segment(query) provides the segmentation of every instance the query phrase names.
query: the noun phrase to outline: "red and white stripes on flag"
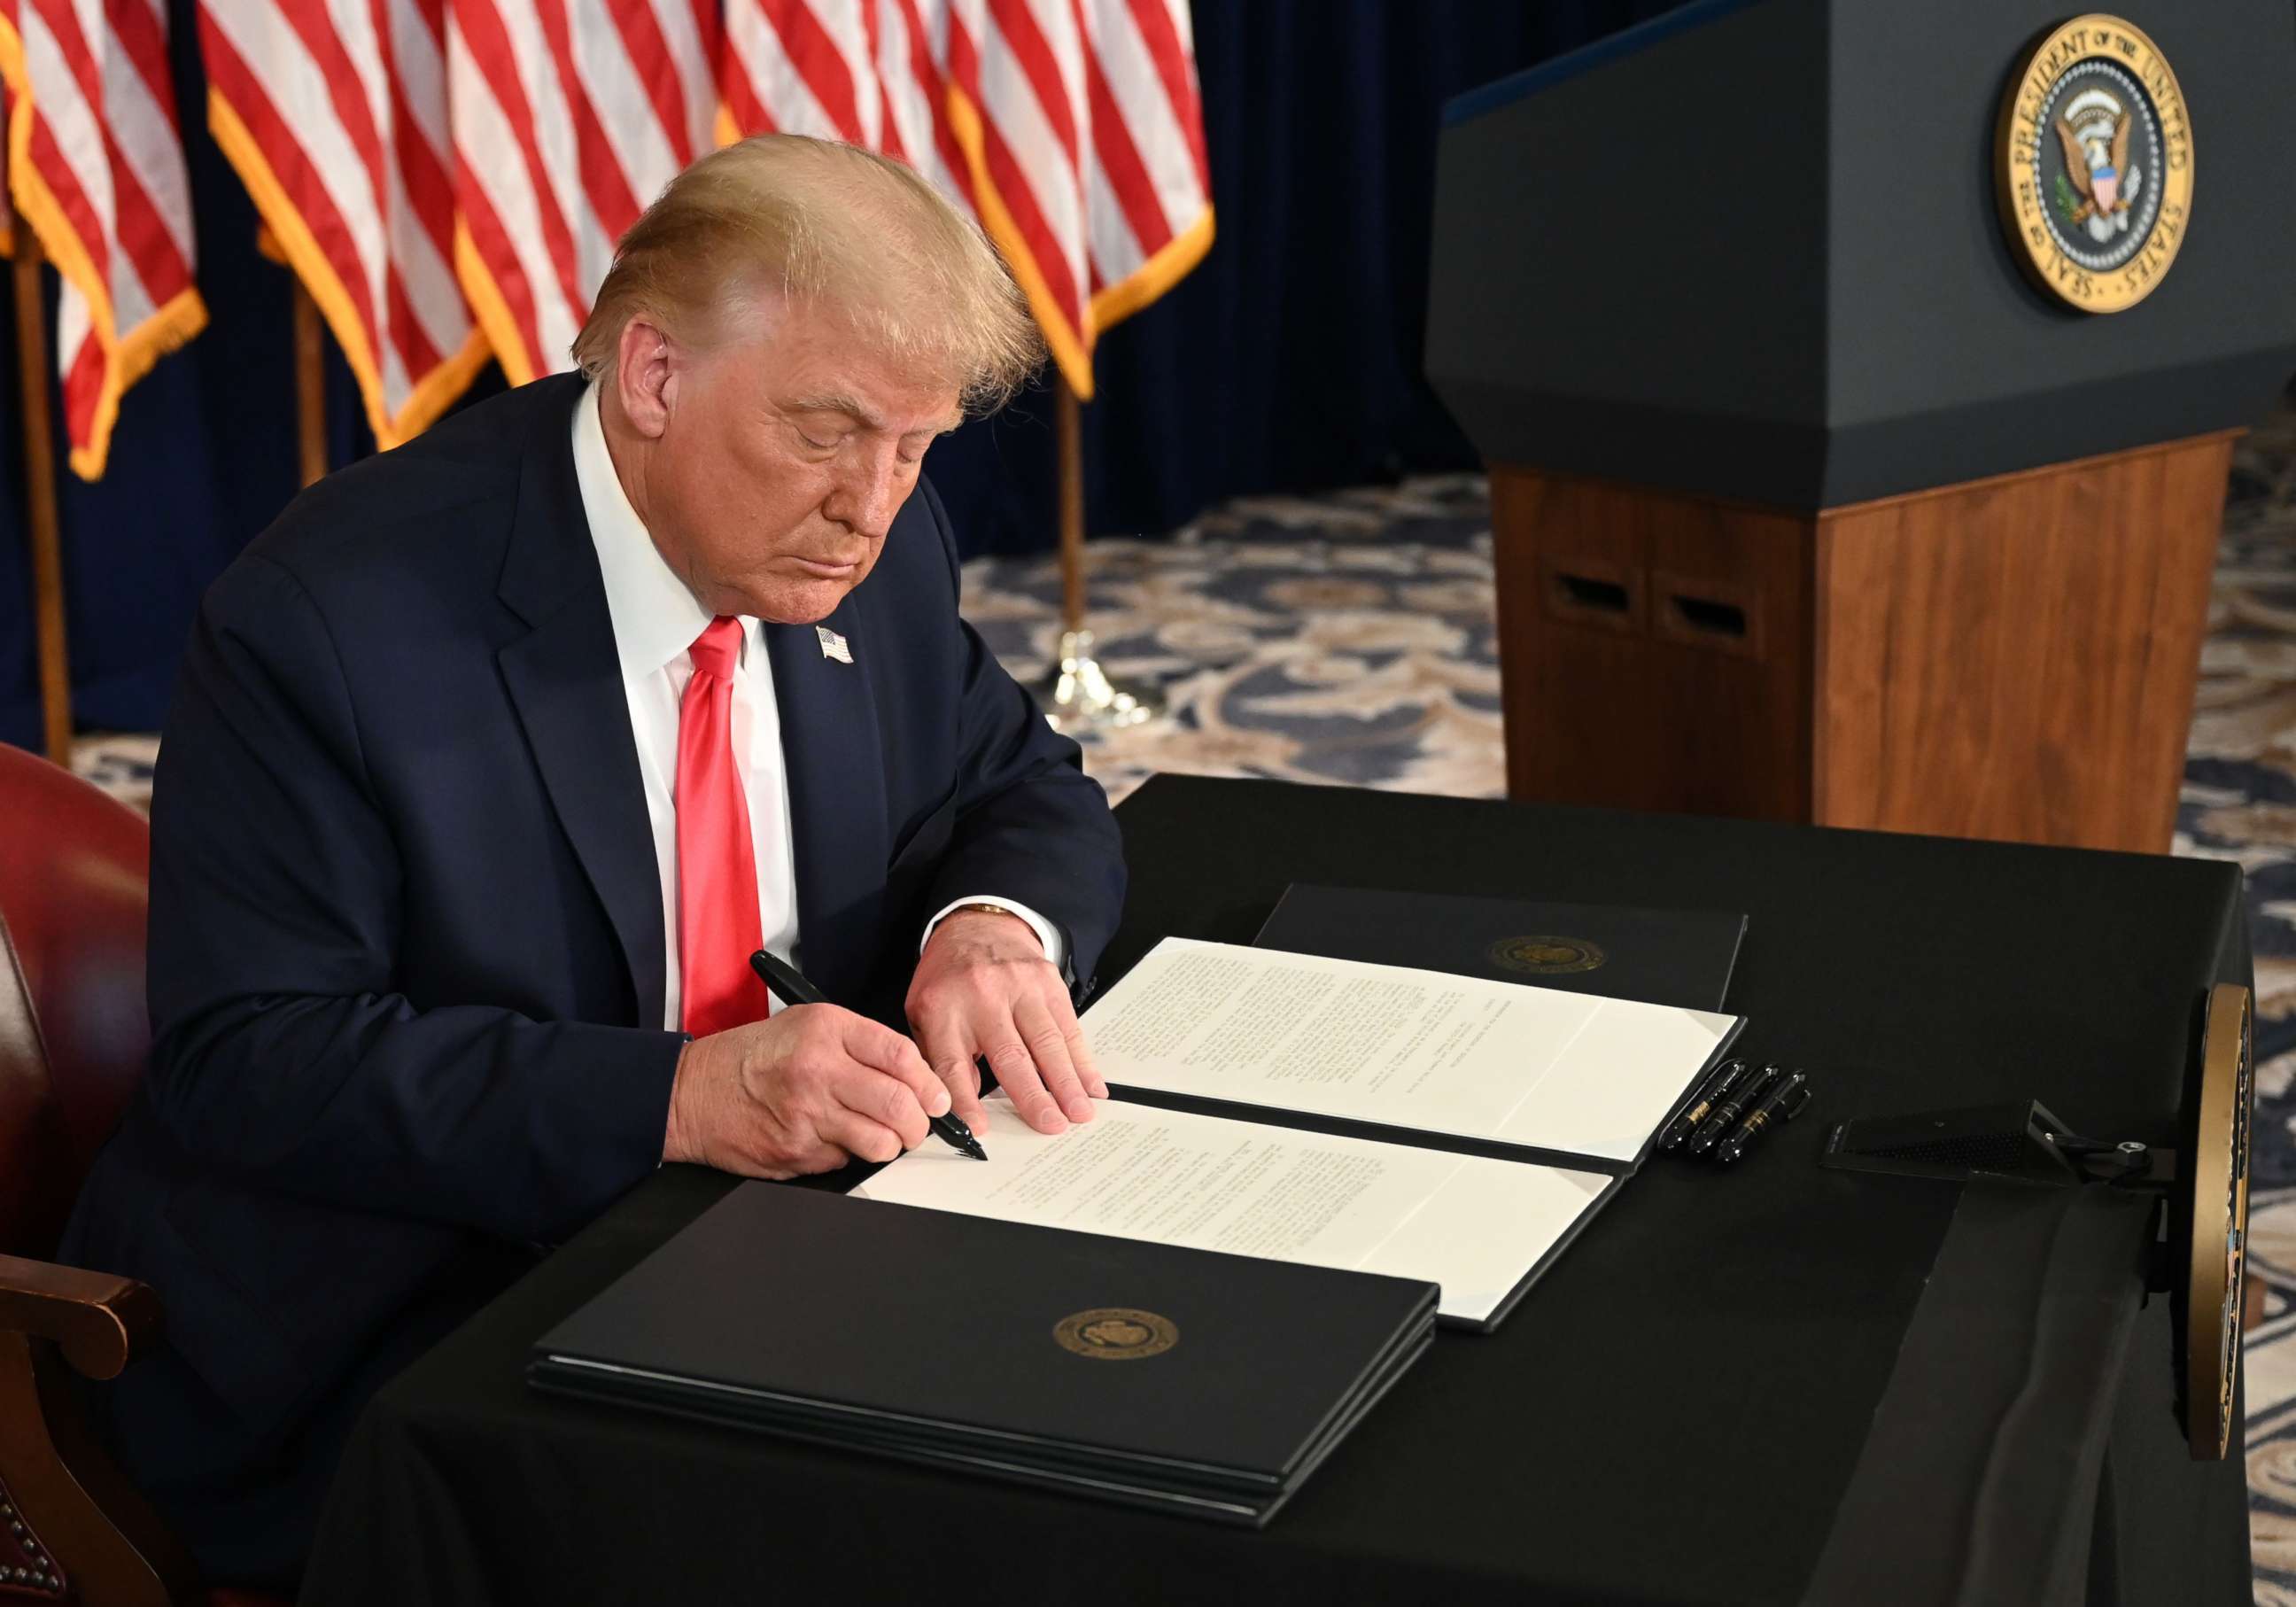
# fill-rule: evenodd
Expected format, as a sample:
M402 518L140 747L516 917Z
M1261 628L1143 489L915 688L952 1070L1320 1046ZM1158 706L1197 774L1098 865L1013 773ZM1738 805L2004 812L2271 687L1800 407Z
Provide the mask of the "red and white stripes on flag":
M20 225L32 232L62 277L56 347L71 466L91 480L102 473L121 395L162 356L200 332L206 316L193 283L194 242L190 195L169 76L165 0L0 0L0 74L10 92L6 175Z
M271 236L324 314L358 382L367 417L380 447L389 447L418 433L459 396L488 356L454 274L455 206L444 38L444 0L201 0L201 44L209 82L209 126L249 191Z
M842 138L906 160L976 216L1008 257L1070 385L1088 398L1096 332L1168 289L1210 246L1213 224L1186 0L726 0L722 55L718 0L200 0L210 127L350 361L379 445L403 441L439 416L493 351L513 384L562 367L619 238L672 176L723 136L776 128ZM193 281L191 203L168 67L166 0L0 0L0 79L9 90L7 174L16 209L63 276L57 343L73 467L90 479L101 473L121 392L206 319Z
M1187 0L727 0L723 91L733 134L783 131L839 138L900 158L969 207L1007 257L1066 379L1080 398L1092 396L1091 355L1098 332L1152 300L1193 266L1211 243L1213 221Z
M716 0L448 0L447 78L457 160L455 185L462 227L456 258L459 278L512 383L571 365L569 352L622 234L679 170L711 148L718 25Z
M970 172L947 113L947 0L727 0L721 63L722 142L770 130L841 140L904 160L968 211L973 205Z

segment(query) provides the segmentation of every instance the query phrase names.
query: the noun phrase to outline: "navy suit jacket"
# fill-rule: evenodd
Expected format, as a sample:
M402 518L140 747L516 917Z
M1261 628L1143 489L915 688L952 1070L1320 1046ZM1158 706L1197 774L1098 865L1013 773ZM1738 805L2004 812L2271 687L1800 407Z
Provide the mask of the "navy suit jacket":
M570 375L517 389L312 488L220 578L206 596L160 754L154 799L148 988L155 1045L147 1081L91 1175L66 1237L65 1259L152 1283L168 1310L169 1351L111 1386L110 1418L121 1455L217 1570L279 1578L299 1552L344 1430L373 1388L524 1267L657 1167L680 1035L661 1029L666 962L658 871L603 587L576 484L570 426L582 382ZM803 965L830 996L896 1024L925 919L952 898L996 893L1034 907L1066 933L1073 976L1087 976L1118 918L1125 873L1104 795L957 614L958 564L945 511L924 484L896 517L876 568L824 623L850 644L850 665L825 657L812 625L766 627L787 761Z

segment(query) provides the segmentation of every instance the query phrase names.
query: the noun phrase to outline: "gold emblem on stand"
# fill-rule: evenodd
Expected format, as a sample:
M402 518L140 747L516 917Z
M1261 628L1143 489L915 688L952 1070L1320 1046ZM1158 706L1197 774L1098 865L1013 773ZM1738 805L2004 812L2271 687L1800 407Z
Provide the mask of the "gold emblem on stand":
M2149 36L2121 18L2095 12L2074 18L2043 36L2021 60L2003 98L1995 145L1996 199L2013 257L2038 286L2071 307L2097 314L2125 310L2150 294L2170 267L2188 229L2194 184L2194 146L2185 103L2176 77Z
M1509 971L1537 975L1553 975L1587 972L1599 967L1608 960L1603 948L1587 940L1562 936L1523 936L1502 939L1489 946L1487 954L1494 963Z
M2225 983L2212 988L2202 1029L2202 1072L2193 1152L2189 1283L2187 1288L2185 1404L2189 1451L2196 1460L2222 1460L2228 1452L2243 1346L2242 1312L2249 1218L2248 1182L2254 1095L2251 995L2244 987Z
M1055 1324L1053 1336L1059 1345L1075 1354L1099 1359L1125 1360L1152 1357L1171 1349L1178 1341L1178 1329L1170 1320L1157 1314L1134 1308L1093 1308L1070 1315Z

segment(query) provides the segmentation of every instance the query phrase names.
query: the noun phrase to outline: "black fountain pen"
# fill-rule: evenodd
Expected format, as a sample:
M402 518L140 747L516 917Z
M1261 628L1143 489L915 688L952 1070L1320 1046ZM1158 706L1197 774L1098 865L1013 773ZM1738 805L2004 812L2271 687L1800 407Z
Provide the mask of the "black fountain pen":
M1749 1111L1735 1130L1719 1142L1714 1152L1715 1159L1725 1165L1735 1162L1767 1128L1792 1120L1810 1099L1806 1073L1797 1070L1772 1086L1768 1094Z
M1697 1131L1718 1103L1742 1082L1748 1075L1748 1063L1742 1059L1726 1062L1701 1088L1694 1101L1662 1129L1657 1145L1663 1152L1676 1151Z
M1766 1063L1755 1076L1715 1106L1688 1142L1688 1153L1696 1159L1710 1155L1721 1140L1738 1126L1748 1110L1757 1106L1784 1075L1780 1067Z
M750 965L768 988L787 1004L795 1005L825 1004L829 1002L824 994L794 968L762 948L750 956ZM988 1160L987 1152L967 1126L952 1113L928 1118L931 1133L960 1152L976 1160Z

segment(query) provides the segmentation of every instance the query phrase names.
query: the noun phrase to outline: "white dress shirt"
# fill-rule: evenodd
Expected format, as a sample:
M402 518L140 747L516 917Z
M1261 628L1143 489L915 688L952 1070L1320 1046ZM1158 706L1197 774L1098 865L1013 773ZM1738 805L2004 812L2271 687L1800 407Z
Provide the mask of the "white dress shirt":
M581 500L601 568L643 783L662 895L666 972L663 1025L673 1031L681 1024L675 793L680 700L693 671L689 649L712 619L665 562L627 497L606 445L594 383L575 410L572 448ZM800 965L795 891L795 848L775 684L758 619L743 615L732 710L733 744L752 837L763 945ZM1009 910L1029 923L1056 966L1064 961L1062 935L1036 912L1008 899L983 893L954 901L928 922L922 937L961 904L987 902Z

